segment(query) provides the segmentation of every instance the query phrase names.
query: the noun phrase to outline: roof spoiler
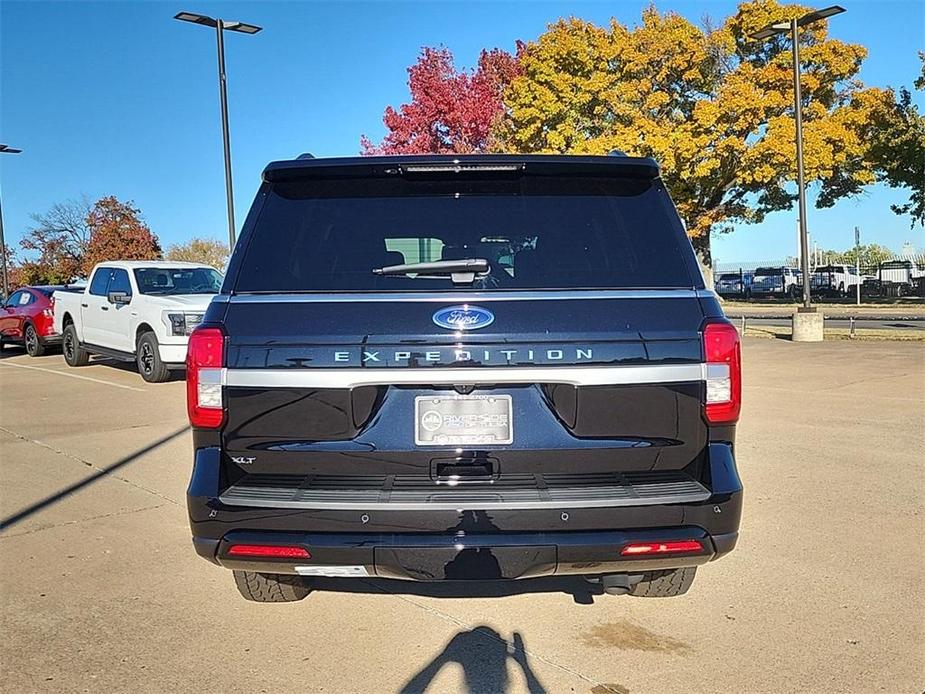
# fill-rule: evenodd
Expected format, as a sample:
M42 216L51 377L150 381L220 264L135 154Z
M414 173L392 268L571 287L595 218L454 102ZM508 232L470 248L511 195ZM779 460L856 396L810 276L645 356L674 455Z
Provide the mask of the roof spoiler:
M380 156L337 158L306 158L302 156L294 160L271 162L262 173L264 181L273 182L313 178L344 177L349 178L364 178L400 175L457 175L461 177L475 173L493 172L511 175L530 175L583 174L653 179L659 176L658 164L652 159L612 154L604 156L569 155L432 155Z

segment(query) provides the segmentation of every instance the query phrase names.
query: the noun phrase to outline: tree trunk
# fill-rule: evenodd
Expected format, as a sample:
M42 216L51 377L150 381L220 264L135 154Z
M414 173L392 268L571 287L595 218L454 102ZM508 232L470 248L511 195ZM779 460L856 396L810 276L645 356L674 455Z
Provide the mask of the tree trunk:
M712 290L714 286L710 240L710 231L691 239L691 240L703 277L706 288Z

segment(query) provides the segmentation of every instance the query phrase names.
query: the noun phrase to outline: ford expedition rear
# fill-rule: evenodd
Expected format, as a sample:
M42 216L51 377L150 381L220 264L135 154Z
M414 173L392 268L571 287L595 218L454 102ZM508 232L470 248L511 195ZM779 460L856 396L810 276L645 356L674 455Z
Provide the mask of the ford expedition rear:
M626 157L479 155L300 159L270 163L236 247L222 288L189 341L187 391L195 450L188 502L194 547L201 556L232 571L242 596L263 602L297 600L309 593L313 577L379 577L425 581L526 579L554 575L584 576L608 592L667 597L687 592L697 568L731 551L737 539L742 492L733 454L741 397L739 337L704 284L695 256L653 160Z

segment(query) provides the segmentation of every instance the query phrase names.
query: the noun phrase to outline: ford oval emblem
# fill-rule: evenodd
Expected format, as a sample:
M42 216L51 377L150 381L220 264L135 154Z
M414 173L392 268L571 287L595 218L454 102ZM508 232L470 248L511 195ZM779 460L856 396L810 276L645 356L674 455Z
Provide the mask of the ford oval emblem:
M494 314L487 309L466 305L447 307L439 310L433 316L434 323L441 327L452 330L473 330L485 327L493 323L494 319Z

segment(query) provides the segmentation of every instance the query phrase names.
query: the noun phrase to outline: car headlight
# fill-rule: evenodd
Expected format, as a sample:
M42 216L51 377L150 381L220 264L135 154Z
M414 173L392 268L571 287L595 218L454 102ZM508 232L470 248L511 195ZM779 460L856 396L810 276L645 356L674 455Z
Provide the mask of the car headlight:
M203 313L165 313L165 322L172 336L186 336L190 335L197 325L202 322L203 317Z

